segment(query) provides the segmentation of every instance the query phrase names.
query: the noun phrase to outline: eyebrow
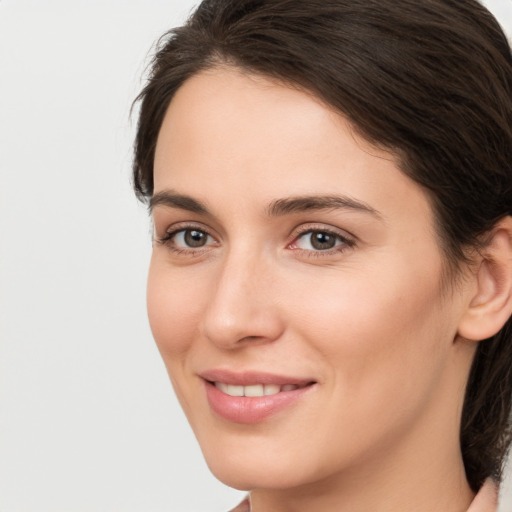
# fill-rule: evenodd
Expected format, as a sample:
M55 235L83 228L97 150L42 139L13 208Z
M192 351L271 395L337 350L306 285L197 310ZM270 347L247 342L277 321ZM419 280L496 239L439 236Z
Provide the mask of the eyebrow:
M271 202L267 207L266 212L269 216L274 217L283 216L289 214L310 211L336 209L349 210L361 212L370 214L378 218L382 218L381 214L375 209L366 203L347 196L331 195L307 195L294 197L278 199ZM176 208L203 215L212 216L206 205L200 201L195 199L190 196L177 193L170 191L163 191L155 194L151 197L148 207L150 214L156 206L163 206Z
M181 209L194 213L206 215L210 215L210 213L205 205L201 202L189 196L176 193L169 191L162 191L153 195L150 199L148 209L150 214L156 206L163 206Z
M363 202L347 196L329 195L312 195L310 196L301 196L274 200L269 206L267 211L270 216L279 216L297 212L334 209L352 210L370 214L381 219L381 214L375 209L369 205Z

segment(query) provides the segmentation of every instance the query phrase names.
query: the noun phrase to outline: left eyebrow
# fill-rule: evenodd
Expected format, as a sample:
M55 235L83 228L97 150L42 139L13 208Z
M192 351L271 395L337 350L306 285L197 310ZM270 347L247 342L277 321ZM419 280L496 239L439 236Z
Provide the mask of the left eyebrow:
M308 211L334 209L351 210L370 214L382 220L382 215L375 209L369 205L363 202L347 196L322 196L310 195L312 196L302 196L279 199L271 202L267 210L268 216L279 216L288 214Z

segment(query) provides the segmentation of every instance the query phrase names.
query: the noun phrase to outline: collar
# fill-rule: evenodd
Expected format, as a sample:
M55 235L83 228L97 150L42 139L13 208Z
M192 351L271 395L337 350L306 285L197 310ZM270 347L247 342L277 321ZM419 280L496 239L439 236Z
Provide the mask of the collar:
M489 477L484 483L471 504L467 512L496 512L498 501L498 485Z

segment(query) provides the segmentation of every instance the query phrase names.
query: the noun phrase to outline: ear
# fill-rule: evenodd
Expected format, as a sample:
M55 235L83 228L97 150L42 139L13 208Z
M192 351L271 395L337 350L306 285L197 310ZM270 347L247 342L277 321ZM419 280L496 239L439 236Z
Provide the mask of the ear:
M468 305L459 324L458 334L467 340L480 341L491 337L500 331L512 314L512 216L507 216L499 221L490 232L487 242L480 255L477 270L473 277L474 283Z

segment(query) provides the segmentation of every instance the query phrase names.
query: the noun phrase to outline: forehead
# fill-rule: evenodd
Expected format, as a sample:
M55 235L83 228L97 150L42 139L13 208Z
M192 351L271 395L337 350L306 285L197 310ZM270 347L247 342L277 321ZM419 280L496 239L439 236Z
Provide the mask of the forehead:
M220 67L204 71L187 80L177 92L170 104L161 129L157 144L156 163L157 169L164 153L175 153L173 145L180 146L180 150L192 150L190 156L200 157L199 147L209 156L216 155L219 160L226 158L235 161L243 161L246 154L246 163L253 163L261 168L267 161L285 155L291 160L305 150L315 150L314 144L319 140L310 138L312 132L321 133L331 117L333 121L338 117L315 96L259 75L245 73L235 68Z
M400 170L396 158L388 152L376 148L357 135L351 124L345 118L311 94L261 76L246 74L236 69L223 67L209 70L193 76L178 90L167 111L158 139L155 157L155 192L168 189L195 196L205 203L217 200L223 206L226 201L243 209L256 202L267 203L284 196L337 193L354 197L380 210L399 205L388 214L422 212L430 223L430 206L423 190Z

